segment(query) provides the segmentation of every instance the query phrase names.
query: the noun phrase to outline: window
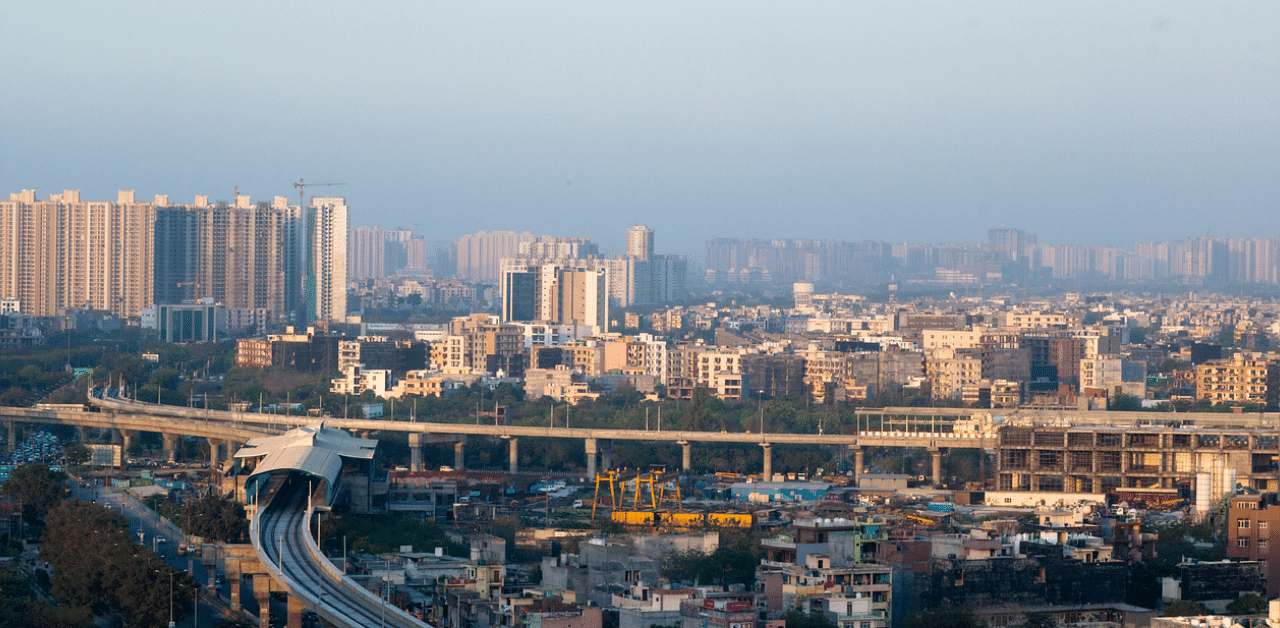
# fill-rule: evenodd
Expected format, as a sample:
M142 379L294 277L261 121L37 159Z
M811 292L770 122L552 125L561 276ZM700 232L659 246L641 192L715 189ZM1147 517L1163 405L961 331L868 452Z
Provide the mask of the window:
M1237 519L1237 529L1250 529L1250 519Z
M1249 542L1249 538L1237 538L1237 548L1247 548L1250 546Z
M1258 540L1257 547L1260 550L1264 550L1268 549L1268 539L1262 538Z
M1268 528L1268 522L1266 521L1258 521L1258 526L1257 526L1259 530L1267 530Z

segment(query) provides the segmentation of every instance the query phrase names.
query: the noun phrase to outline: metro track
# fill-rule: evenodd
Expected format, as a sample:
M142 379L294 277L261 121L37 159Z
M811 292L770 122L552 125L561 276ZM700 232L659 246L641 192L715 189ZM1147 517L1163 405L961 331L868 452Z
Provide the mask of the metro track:
M355 627L387 626L420 628L426 624L411 617L389 604L379 605L373 602L370 595L354 590L358 585L345 580L337 580L324 565L320 564L308 548L305 535L309 534L307 495L308 485L290 479L259 514L259 550L263 558L278 567L289 591L327 620Z

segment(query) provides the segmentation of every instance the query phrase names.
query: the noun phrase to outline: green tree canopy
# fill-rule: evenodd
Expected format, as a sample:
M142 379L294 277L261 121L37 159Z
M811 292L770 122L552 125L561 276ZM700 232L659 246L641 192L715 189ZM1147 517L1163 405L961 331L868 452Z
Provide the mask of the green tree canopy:
M182 509L183 522L187 533L222 543L234 543L243 542L247 537L248 529L243 506L234 500L218 495L208 495L197 500Z
M916 613L907 621L906 628L987 628L987 622L973 613L972 609L966 606L955 605L948 601L944 601L944 603Z
M92 452L89 447L82 443L76 442L66 447L64 451L64 456L68 464L73 465L83 465L89 462L92 456Z
M1245 593L1229 603L1226 607L1226 613L1233 615L1245 615L1262 614L1268 612L1268 599L1265 597L1256 593Z
M43 517L63 498L66 479L65 473L52 471L46 464L31 464L18 467L10 474L10 478L0 487L0 492L23 503L24 514L36 517Z
M1022 623L1018 624L1015 628L1057 628L1059 624L1055 617L1049 613L1037 612L1027 613Z
M170 614L171 587L175 621L184 618L192 612L191 596L196 586L183 572L171 568L152 552L135 544L123 518L111 511L81 501L64 501L48 513L40 557L52 565L54 574L51 592L60 602L89 608L101 615L113 610L125 616L130 626L161 626L167 624Z
M837 628L837 624L829 619L821 613L806 613L798 608L793 607L788 609L784 617L786 628Z
M1170 617L1202 616L1211 614L1211 610L1207 606L1200 602L1188 600L1177 600L1165 606L1161 616Z

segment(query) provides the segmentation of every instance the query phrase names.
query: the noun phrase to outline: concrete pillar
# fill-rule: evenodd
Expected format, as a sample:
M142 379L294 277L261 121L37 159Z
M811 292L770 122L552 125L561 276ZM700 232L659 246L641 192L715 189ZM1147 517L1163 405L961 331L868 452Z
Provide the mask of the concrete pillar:
M678 441L682 448L682 469L686 474L690 474L692 471L691 448L691 443L684 441Z
M162 433L163 441L163 447L166 458L169 462L176 462L176 451L179 435L176 434Z
M597 473L597 469L596 465L597 459L597 440L593 438L587 438L585 441L585 448L587 463L587 472L589 480L594 480Z
M408 433L408 446L410 450L410 463L409 470L412 472L422 472L422 435L418 433Z
M254 595L259 605L259 611L260 625L264 627L269 626L270 612L270 597L272 581L269 575L265 574L256 574L252 577L253 585Z
M514 474L518 473L518 438L513 437L508 439L509 443L509 473Z
M88 443L90 439L90 433L92 428L85 426L77 426L77 430L78 440L83 443Z
M942 456L940 448L929 448L932 460L932 483L934 487L939 487L942 483Z
M12 454L16 448L16 421L5 421L7 436L6 444L7 446L7 453Z
M207 576L207 584L210 591L214 590L217 572L217 554L215 545L210 544L203 546L200 556L202 565L205 567Z
M290 594L287 599L287 624L288 628L302 628L302 616L306 607L299 599Z
M222 459L221 450L225 443L222 439L207 438L210 456L209 464L211 470L217 470Z
M610 439L606 439L600 443L604 446L600 447L602 469L608 470L613 468L612 459L613 441Z
M763 459L762 481L768 482L772 481L773 472L772 471L772 464L771 453L772 445L769 443L761 443Z
M138 432L133 430L113 430L113 444L120 444L122 448L122 458L128 458L129 452L138 436ZM115 442L118 434L119 442Z
M237 611L241 610L240 597L241 591L242 577L239 562L228 560L225 564L225 577L227 582L230 605L230 609Z
M854 462L853 475L854 485L856 486L860 480L865 464L865 451L859 446L851 446L854 456Z
M454 470L460 472L464 470L465 454L465 439L463 439L454 444Z

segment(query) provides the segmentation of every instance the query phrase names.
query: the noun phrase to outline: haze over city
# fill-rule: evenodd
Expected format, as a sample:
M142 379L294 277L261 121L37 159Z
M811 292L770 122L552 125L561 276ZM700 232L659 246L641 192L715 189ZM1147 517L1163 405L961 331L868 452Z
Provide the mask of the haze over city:
M166 4L104 5L49 2L8 7L10 31L0 44L0 78L18 93L0 103L0 186L8 191L80 189L86 199L113 199L118 188L189 203L196 194L231 202L234 188L259 200L292 193L292 180L340 182L351 211L350 224L414 229L429 241L450 241L473 231L506 229L594 238L606 254L621 253L621 230L638 221L656 229L660 250L700 257L704 240L717 237L783 237L897 241L984 241L987 228L1001 224L1033 230L1043 242L1121 245L1194 236L1275 237L1280 136L1280 8L1273 3L871 4L813 3L797 7L759 3L653 4L620 7L578 3L535 5L362 4L189 6Z

